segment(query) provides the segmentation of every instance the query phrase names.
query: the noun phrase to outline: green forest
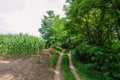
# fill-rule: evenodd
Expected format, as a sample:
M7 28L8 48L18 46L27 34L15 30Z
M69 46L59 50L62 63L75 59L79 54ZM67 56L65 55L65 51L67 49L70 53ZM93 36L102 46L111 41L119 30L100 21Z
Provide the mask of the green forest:
M39 29L40 32L42 37L46 42L46 48L50 47L54 47L56 48L61 47L67 49L72 50L73 54L73 58L76 63L75 65L77 64L77 62L84 66L85 67L92 72L98 73L100 75L105 78L101 79L102 80L119 80L120 78L120 0L66 0L66 5L64 5L64 9L66 16L61 18L60 16L55 14L54 11L47 11L47 15L44 15L44 17L42 20L42 28ZM85 79L88 80L92 80L94 79ZM77 67L79 68L79 66L75 66ZM97 79L94 80L99 80Z
M64 74L65 79L63 80L75 80L75 79L72 73L70 72L68 55L69 51L71 51L72 59L72 61L78 73L82 80L119 80L120 78L120 0L66 0L66 4L63 6L65 14L64 18L59 15L55 14L53 10L46 11L46 15L43 16L41 26L38 30L41 34L39 38L37 37L31 36L27 34L22 34L22 33L14 35L12 34L0 34L0 59L5 58L3 57L12 58L21 57L25 56L36 55L38 54L45 49L51 48L51 47L57 50L56 53L51 60L51 64L54 68L55 67L57 63L56 62L60 54L59 54L64 48L65 50L65 54L63 55L62 62L62 69L67 74Z

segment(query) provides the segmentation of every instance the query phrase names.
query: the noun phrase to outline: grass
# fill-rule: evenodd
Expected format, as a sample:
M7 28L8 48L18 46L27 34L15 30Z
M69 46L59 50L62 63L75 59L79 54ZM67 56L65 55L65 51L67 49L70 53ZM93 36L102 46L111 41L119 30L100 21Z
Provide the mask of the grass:
M52 58L50 62L53 67L55 67L57 63L58 58L60 54L59 50L58 52L57 50L56 52Z
M81 80L110 80L108 79L104 79L103 77L89 69L86 65L79 62L75 59L74 55L75 53L73 49L72 54L72 61L75 67L78 72L79 76L83 79Z
M64 53L63 57L62 58L62 67L64 78L64 80L75 80L75 78L71 71L70 70L69 65L69 61L67 53Z

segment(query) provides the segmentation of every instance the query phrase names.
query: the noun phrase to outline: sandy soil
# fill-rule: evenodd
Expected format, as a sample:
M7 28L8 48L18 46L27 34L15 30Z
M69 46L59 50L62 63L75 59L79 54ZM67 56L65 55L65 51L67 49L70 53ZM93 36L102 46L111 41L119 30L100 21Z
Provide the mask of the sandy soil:
M37 56L33 56L24 58L20 58L15 60L0 60L0 80L54 80L52 79L53 77L51 73L52 73L52 72L50 68L51 68L50 65L50 55L51 55L49 51L50 50L45 50L45 51L41 53L41 54Z

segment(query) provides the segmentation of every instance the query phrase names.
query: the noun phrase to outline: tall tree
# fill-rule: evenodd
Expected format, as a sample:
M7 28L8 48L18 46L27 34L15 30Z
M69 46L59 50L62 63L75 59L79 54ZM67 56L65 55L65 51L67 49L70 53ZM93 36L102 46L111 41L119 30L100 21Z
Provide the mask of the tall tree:
M67 4L68 3L65 7L66 17L67 21L66 28L68 30L70 37L71 40L70 40L72 44L78 44L74 46L77 47L76 52L76 54L79 54L79 56L85 56L81 58L84 58L89 60L88 62L92 63L92 59L96 57L96 61L93 63L98 64L95 68L102 71L110 77L111 77L116 80L120 77L119 72L120 74L120 70L117 70L118 66L119 68L120 66L116 64L120 64L120 50L119 52L120 47L118 46L120 41L120 0L66 0ZM110 67L109 63L113 62L114 66ZM97 54L101 52L101 54ZM81 44L84 43L86 44ZM104 57L104 61L103 59ZM103 50L105 51L102 51ZM100 52L97 52L98 51ZM96 55L98 56L95 56ZM117 62L119 63L116 63Z
M41 34L42 38L46 40L47 46L51 45L49 44L53 44L53 43L52 39L51 41L49 35L51 35L51 31L50 31L54 24L53 24L56 19L60 17L59 16L54 14L54 12L50 10L50 11L45 12L48 14L43 16L45 17L42 19L41 29L40 27L39 31Z
M42 25L41 23L42 26L39 30L43 39L45 39L47 44L46 46L50 47L48 46L52 45L53 47L53 45L56 46L61 46L63 42L61 42L65 40L64 36L65 37L67 33L64 29L64 25L66 21L65 20L64 18L60 18L59 15L55 15L53 11L47 11L47 17L45 14L44 17L42 20Z
M68 21L68 23L72 23L72 25L70 25L68 29L69 29L71 33L76 32L78 36L82 35L81 39L82 38L83 38L90 44L101 46L105 46L108 43L112 43L112 40L115 39L117 39L114 37L118 37L116 38L119 39L120 33L119 20L120 22L119 16L120 16L119 12L120 12L119 6L120 2L119 0L91 0L93 1L87 0L67 0L68 4L69 3L65 9Z

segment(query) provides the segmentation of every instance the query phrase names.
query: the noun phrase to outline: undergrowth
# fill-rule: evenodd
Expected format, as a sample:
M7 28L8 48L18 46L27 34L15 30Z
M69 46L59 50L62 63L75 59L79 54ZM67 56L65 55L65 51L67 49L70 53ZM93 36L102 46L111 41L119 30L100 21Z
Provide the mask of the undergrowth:
M83 80L112 80L110 79L109 79L105 78L107 79L103 78L104 77L98 74L99 73L93 72L90 68L89 70L89 66L92 66L89 64L84 64L76 60L75 55L75 53L73 49L72 52L72 60L73 64L75 67L79 75L82 79Z

